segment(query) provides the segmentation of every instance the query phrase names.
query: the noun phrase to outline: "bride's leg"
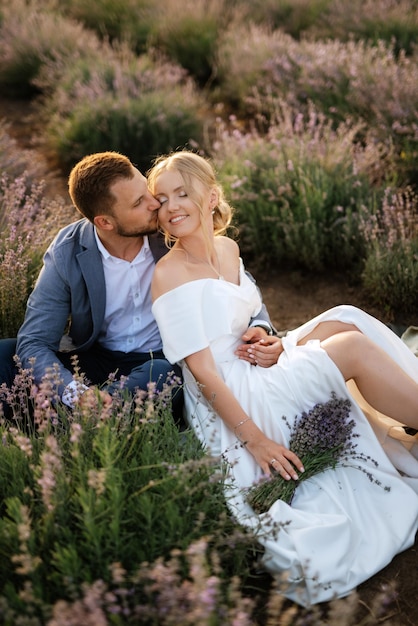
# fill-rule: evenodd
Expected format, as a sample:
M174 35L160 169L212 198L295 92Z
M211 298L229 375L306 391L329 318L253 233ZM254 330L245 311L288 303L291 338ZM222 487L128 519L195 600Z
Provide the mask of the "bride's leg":
M340 370L346 381L351 379L355 381L359 390L369 404L380 412L414 428L418 428L418 385L387 353L359 331L348 331L335 334L320 343Z
M321 322L307 335L298 341L298 345L302 345L306 344L309 340L316 339L322 341L334 335L351 330L359 330L356 326L346 323L339 321L324 321L326 322Z

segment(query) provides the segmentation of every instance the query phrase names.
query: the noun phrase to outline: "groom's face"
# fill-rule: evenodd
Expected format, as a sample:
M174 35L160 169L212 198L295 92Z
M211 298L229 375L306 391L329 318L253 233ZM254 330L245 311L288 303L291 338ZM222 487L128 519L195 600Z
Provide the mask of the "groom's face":
M115 199L112 211L112 215L108 218L112 220L115 231L118 235L126 237L135 237L152 234L157 231L157 215L160 204L150 192L148 188L146 178L135 168L133 168L134 174L133 179L123 178L119 179L111 186L110 190Z

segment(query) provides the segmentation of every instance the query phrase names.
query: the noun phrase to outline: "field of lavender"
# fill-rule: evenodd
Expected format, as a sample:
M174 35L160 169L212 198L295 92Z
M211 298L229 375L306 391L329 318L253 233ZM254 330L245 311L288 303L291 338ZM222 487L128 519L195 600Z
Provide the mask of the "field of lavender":
M236 225L243 257L261 272L272 264L319 275L340 271L389 317L416 324L418 315L418 6L415 0L166 0L160 6L151 0L13 0L0 0L0 88L2 97L30 105L34 136L29 137L48 157L47 163L36 160L15 141L5 120L0 120L0 337L14 336L22 321L27 300L47 246L58 229L75 218L74 211L61 197L51 198L42 182L52 164L64 178L73 164L87 153L109 149L125 153L145 172L157 155L186 147L211 157L236 211ZM179 431L172 421L166 397L150 394L129 399L121 392L110 410L68 413L54 401L54 380L46 379L43 389L33 389L30 372L22 371L13 388L0 391L14 406L13 424L1 422L0 487L0 623L7 626L124 625L195 626L401 624L418 623L418 612L407 591L414 587L415 548L347 599L306 610L284 600L272 580L257 569L260 545L231 520L223 500L223 466L208 461L190 431Z

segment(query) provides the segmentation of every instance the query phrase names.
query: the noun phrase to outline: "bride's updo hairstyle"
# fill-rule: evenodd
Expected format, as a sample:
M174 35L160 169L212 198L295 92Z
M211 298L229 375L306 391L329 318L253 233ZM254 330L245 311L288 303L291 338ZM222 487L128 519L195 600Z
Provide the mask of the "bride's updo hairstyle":
M149 189L154 195L158 177L165 171L176 171L181 175L187 195L199 209L203 218L204 198L200 192L200 188L195 182L199 182L208 193L213 189L217 190L218 202L213 211L214 235L223 235L231 224L233 209L225 199L222 186L218 183L213 166L208 160L193 152L183 150L157 159L147 176ZM176 239L165 233L166 239L173 241ZM206 220L202 218L202 227L206 226Z

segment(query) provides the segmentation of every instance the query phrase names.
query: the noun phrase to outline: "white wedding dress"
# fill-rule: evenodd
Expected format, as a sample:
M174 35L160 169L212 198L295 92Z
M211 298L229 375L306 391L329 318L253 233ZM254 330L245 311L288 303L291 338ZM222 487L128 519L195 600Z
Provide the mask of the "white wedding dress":
M399 423L376 412L365 404L352 382L348 388L339 370L315 339L304 346L297 346L297 341L313 329L319 321L338 320L354 324L388 352L418 382L418 360L396 335L383 324L359 309L346 305L332 308L289 333L283 340L284 351L276 364L269 368L255 367L235 356L234 351L242 341L241 337L261 305L258 289L245 273L241 262L239 286L217 279L202 279L187 283L159 297L153 305L153 312L160 328L165 353L170 362L179 362L183 369L187 418L202 442L213 455L223 455L230 463L231 484L226 493L230 509L239 521L255 530L264 548L263 566L281 579L283 594L304 606L343 596L388 564L396 554L413 545L418 521L418 438L407 435ZM186 356L209 346L212 351L220 373L246 412L270 438L288 446L289 430L281 416L286 416L289 422L318 403L328 401L333 393L351 400L351 416L356 420L357 451L369 457L369 461L356 462L357 467L339 467L325 471L300 483L290 506L279 499L265 514L256 515L246 502L242 492L261 476L261 470L251 455L210 407L183 360Z

